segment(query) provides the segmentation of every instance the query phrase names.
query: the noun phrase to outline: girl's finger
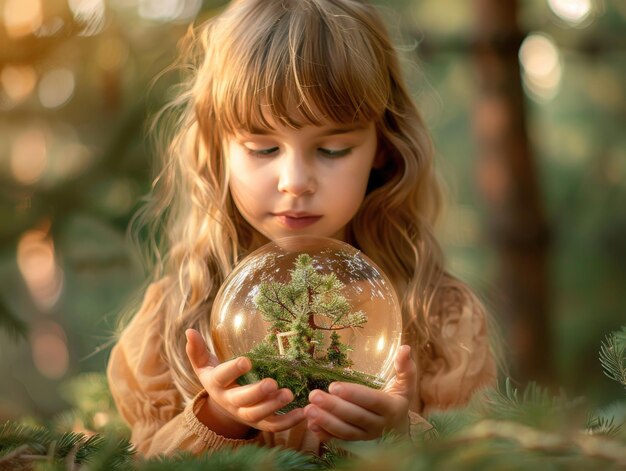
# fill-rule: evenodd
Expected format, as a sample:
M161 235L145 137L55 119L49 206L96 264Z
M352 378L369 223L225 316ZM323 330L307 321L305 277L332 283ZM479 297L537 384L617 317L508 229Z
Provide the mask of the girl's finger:
M411 351L409 345L402 345L399 350L394 363L396 374L395 378L385 390L387 392L396 395L400 395L411 401L415 392L417 381L417 368L411 356Z
M303 408L297 408L285 414L279 415L273 415L262 420L254 427L264 431L273 432L280 432L291 428L304 420Z
M252 367L250 360L246 357L239 357L223 363L212 369L210 373L212 383L221 388L226 388L230 386L243 374L247 373Z
M210 352L204 340L199 332L193 329L187 329L186 334L187 341L186 348L186 352L194 370L198 374L199 369L217 366L219 363L215 355Z
M276 381L270 378L265 378L262 381L248 385L232 388L226 391L226 398L234 407L249 407L267 399L274 394L275 394L278 388Z
M331 436L344 440L363 440L368 439L375 435L375 431L365 431L353 425L346 423L323 409L309 403L304 410L304 414L310 424L314 424Z
M328 394L320 390L313 390L309 396L310 402L316 406L323 409L343 421L365 431L380 430L384 427L385 418L359 406L351 402L334 395Z
M417 375L417 368L411 356L411 349L409 345L402 345L396 357L394 365L396 370L397 382L398 380L414 383Z
M264 401L249 407L242 407L238 409L237 414L242 420L248 423L256 423L274 414L283 407L293 401L293 395L289 389L281 389Z
M329 387L329 394L339 397L371 412L377 415L386 416L394 412L396 405L393 401L394 398L387 392L379 391L363 385L352 383L334 382Z
M320 441L321 442L326 442L334 438L325 431L322 428L315 424L309 421L308 425L308 429L315 434Z

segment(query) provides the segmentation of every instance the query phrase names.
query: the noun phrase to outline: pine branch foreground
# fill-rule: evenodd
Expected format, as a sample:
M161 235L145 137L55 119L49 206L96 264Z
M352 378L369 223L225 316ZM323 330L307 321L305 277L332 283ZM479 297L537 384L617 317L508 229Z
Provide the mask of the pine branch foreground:
M100 435L74 432L54 433L44 427L8 422L0 425L0 470L101 471L219 470L310 470L333 469L368 471L450 470L555 470L626 470L626 398L603 411L590 413L583 399L567 399L564 394L554 396L536 384L530 384L522 391L516 389L508 379L502 388L485 390L477 395L465 408L431 413L428 418L433 428L412 439L388 436L373 442L330 442L321 457L278 448L266 448L250 445L233 450L227 449L195 456L188 453L149 459L139 457L129 442L113 430ZM609 377L623 384L623 368L626 363L625 332L610 334L602 344L600 355L601 364ZM94 384L92 373L88 380Z
M613 380L618 382L626 388L626 325L621 331L612 333L607 336L605 342L602 343L599 356L601 364L606 375Z

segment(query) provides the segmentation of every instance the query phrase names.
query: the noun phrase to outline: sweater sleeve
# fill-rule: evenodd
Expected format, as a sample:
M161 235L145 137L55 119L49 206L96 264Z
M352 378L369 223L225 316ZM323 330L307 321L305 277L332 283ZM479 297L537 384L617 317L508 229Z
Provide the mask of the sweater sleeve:
M452 279L447 279L439 289L429 313L429 320L433 338L430 345L430 357L422 363L422 373L419 388L424 414L436 409L442 409L465 404L476 390L495 385L497 376L496 364L489 341L486 312L480 302L466 285Z
M196 454L208 449L216 449L224 447L235 447L250 443L258 443L260 436L251 440L241 440L229 439L218 435L197 419L196 414L207 399L206 391L202 391L187 405L183 405L183 398L173 383L170 371L160 354L162 341L161 333L162 322L160 311L162 296L162 286L157 283L150 286L146 292L142 306L130 323L122 333L118 342L111 352L107 370L109 386L118 411L131 429L131 440L140 454L147 456L162 454L169 454L175 451L187 451Z

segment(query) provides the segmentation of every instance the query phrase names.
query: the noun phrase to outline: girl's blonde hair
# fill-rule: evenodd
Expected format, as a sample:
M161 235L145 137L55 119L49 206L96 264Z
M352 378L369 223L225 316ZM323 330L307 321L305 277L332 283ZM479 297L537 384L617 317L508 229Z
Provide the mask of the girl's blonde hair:
M208 339L210 306L219 287L241 257L253 249L252 229L238 212L228 191L228 167L223 152L224 139L238 129L271 128L275 123L296 128L308 125L370 121L375 122L383 166L373 169L363 204L348 228L348 240L371 258L392 278L402 302L404 326L411 343L423 347L432 340L426 317L429 305L443 274L443 256L431 228L440 211L440 186L433 165L433 151L430 138L403 79L397 55L382 20L375 8L359 0L236 0L220 15L189 31L185 41L182 68L188 72L188 79L180 87L181 93L157 115L152 130L168 142L150 198L133 223L137 233L146 229L154 258L153 279L165 279L160 309L164 316L164 355L172 370L175 383L185 398L192 398L201 387L186 358L184 330L194 326Z

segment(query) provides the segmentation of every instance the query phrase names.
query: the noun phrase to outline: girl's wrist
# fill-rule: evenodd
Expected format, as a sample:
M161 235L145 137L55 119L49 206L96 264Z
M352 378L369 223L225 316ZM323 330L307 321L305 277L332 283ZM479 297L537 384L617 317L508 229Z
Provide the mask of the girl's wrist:
M251 434L252 427L238 421L212 400L210 396L207 396L204 402L196 414L197 419L217 434L230 439L245 439Z

